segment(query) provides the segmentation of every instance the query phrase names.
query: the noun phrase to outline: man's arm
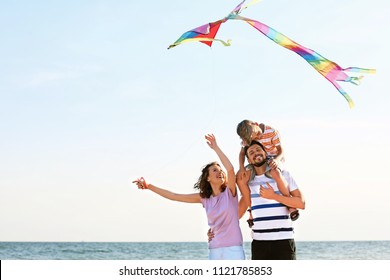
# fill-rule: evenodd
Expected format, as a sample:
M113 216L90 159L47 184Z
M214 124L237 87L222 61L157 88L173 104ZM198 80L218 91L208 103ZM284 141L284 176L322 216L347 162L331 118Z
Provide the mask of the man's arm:
M290 192L291 196L286 196L275 193L272 187L272 186L267 183L268 186L266 187L262 185L260 187L260 195L265 198L270 199L272 199L285 205L288 207L301 209L305 209L305 200L302 194L299 189L296 189Z
M248 183L250 175L250 171L239 171L236 176L236 181L241 194L242 195L239 202L239 206L238 213L240 219L243 215L244 215L246 211L251 205L250 190L248 186Z

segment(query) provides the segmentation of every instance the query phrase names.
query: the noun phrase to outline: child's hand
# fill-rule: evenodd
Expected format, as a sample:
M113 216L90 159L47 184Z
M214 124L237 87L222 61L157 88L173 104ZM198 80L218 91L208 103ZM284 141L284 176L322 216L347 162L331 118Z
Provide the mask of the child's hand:
M283 178L281 177L282 175L279 169L277 168L275 169L273 169L269 170L269 173L274 180L276 181Z
M260 185L260 196L267 199L272 199L274 198L276 194L273 189L271 185L267 182L267 187L265 187L262 185Z
M278 167L279 162L275 159L273 158L272 158L267 161L267 162L271 169L277 169Z
M137 185L138 189L148 189L148 184L147 184L145 179L142 177L138 179L133 181L132 183L135 183Z
M241 143L241 147L244 148L244 147L249 145L251 143L247 143L245 140L241 139L242 140Z
M205 137L206 141L207 139L207 143L211 149L214 149L218 147L215 136L212 134L209 134L205 135Z

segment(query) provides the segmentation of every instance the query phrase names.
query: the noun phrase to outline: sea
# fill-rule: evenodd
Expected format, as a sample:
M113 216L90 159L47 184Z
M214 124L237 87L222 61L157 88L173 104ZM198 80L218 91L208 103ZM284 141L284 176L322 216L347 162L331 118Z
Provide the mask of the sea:
M0 242L0 260L207 260L208 256L207 242ZM390 241L296 241L297 255L297 260L390 260ZM247 259L250 259L250 242L245 242L244 246Z

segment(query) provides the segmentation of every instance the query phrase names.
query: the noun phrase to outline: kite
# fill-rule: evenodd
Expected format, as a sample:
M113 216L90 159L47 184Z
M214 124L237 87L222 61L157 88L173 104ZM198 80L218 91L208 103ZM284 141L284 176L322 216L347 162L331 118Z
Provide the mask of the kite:
M194 41L203 43L211 47L213 42L216 41L221 43L226 46L230 46L230 40L224 41L215 37L222 23L224 23L229 20L241 20L246 22L270 39L281 46L294 52L301 56L305 60L323 76L336 87L336 88L348 102L350 109L354 107L353 101L350 97L341 87L337 81L350 82L356 85L359 85L363 77L363 76L356 77L350 76L345 72L364 73L374 74L377 70L373 69L367 69L355 67L342 68L336 63L327 59L316 52L295 42L281 33L261 22L251 19L243 17L239 15L242 11L259 0L255 0L243 7L245 0L244 0L227 16L223 19L200 26L184 33L178 40L168 47L168 49L172 48L185 42L189 42Z

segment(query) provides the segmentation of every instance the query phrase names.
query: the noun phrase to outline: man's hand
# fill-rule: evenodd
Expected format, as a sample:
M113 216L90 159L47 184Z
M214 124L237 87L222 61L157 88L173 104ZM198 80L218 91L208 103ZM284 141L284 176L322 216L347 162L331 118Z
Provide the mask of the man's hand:
M277 194L274 191L271 185L267 182L267 187L260 185L260 196L267 199L274 199Z
M215 236L211 228L210 227L207 233L208 238L208 242L210 242L214 237Z
M250 178L250 170L243 170L241 169L237 172L236 177L236 181L237 185L243 186L247 186L248 183Z

